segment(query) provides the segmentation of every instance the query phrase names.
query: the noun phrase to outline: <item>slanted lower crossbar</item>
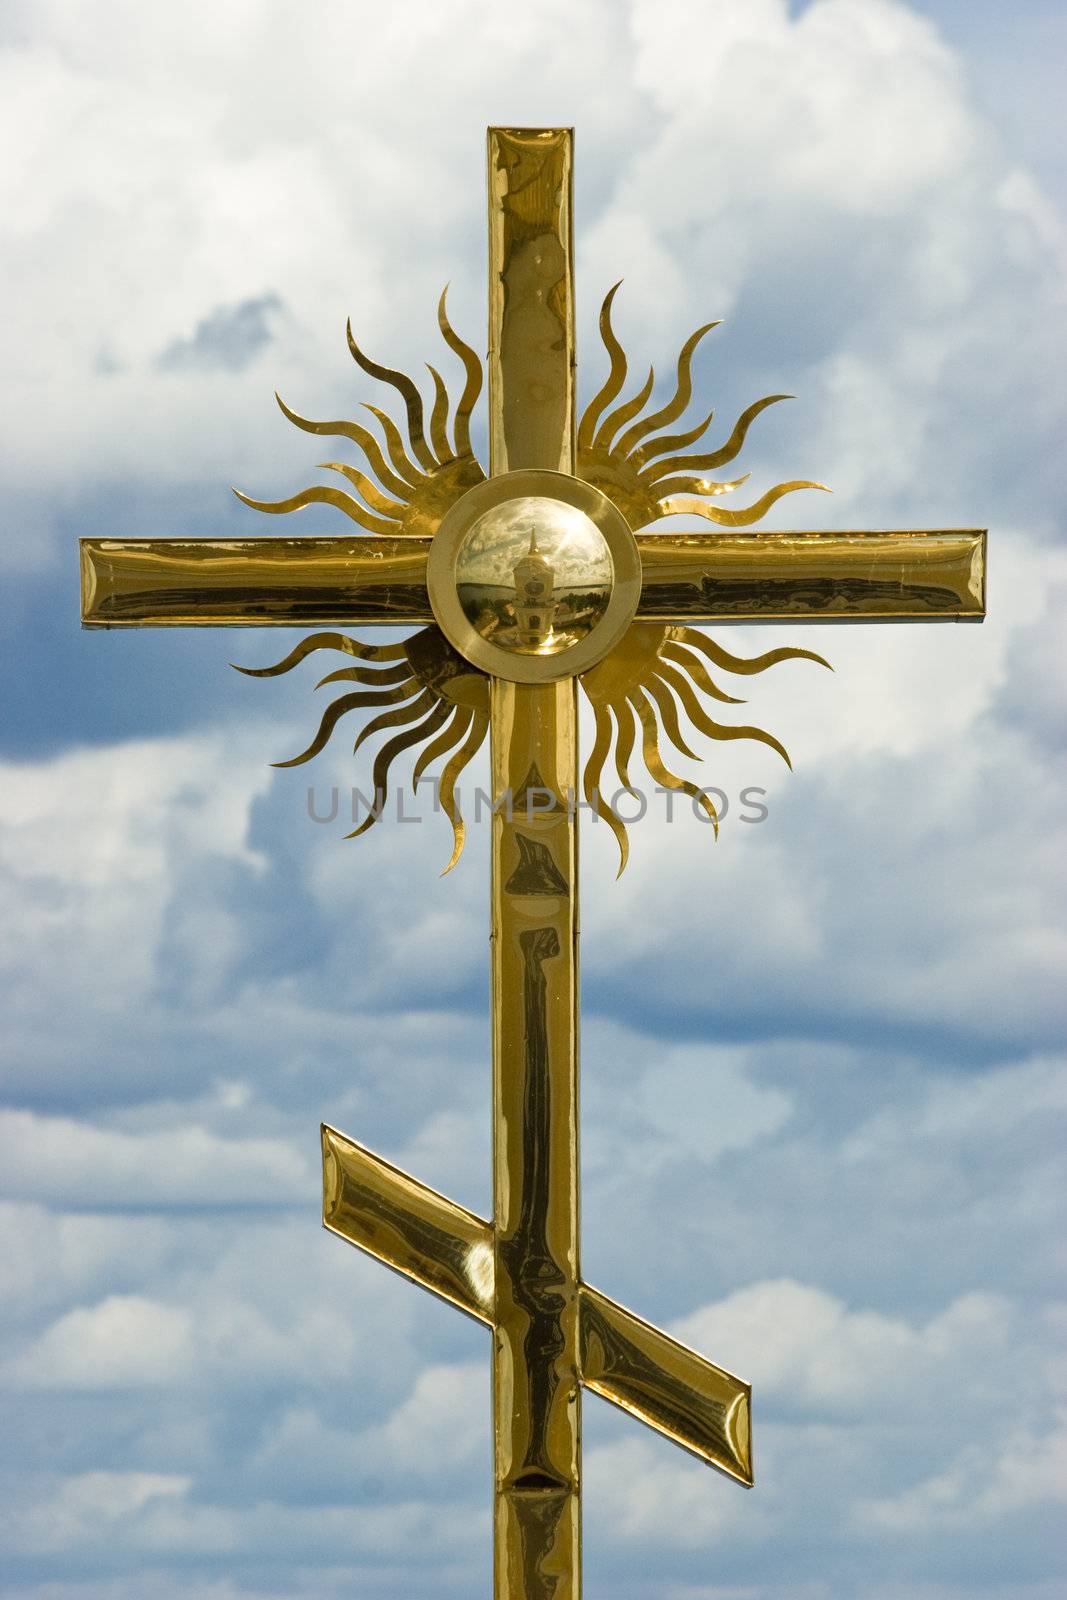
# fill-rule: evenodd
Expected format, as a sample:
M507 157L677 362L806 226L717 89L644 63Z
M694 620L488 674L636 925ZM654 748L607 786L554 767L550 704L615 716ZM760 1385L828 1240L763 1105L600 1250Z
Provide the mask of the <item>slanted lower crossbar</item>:
M325 1227L489 1327L495 1326L494 1231L491 1224L420 1182L326 1124L322 1130ZM588 1284L578 1283L579 1382L737 1481L751 1487L750 1385L656 1329Z

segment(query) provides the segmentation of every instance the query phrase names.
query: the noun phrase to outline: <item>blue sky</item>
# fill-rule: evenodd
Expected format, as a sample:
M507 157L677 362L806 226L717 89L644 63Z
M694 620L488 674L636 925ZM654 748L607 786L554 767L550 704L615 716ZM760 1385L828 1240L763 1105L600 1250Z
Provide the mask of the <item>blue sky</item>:
M2 1600L423 1600L488 1593L488 1353L482 1332L319 1231L318 1132L325 1118L476 1209L489 1209L485 828L446 881L447 825L381 826L352 844L307 811L359 777L339 750L296 772L269 768L311 736L310 670L264 684L229 671L281 655L287 634L78 632L75 535L265 532L227 485L267 497L299 488L322 451L277 414L274 387L305 414L346 415L369 393L343 346L348 314L371 354L414 371L438 354L435 299L447 278L454 322L477 345L484 317L484 125L575 123L581 384L598 382L595 309L620 274L617 325L634 361L666 372L691 327L724 316L700 360L694 406L729 418L759 393L797 394L761 420L745 454L755 485L809 475L833 486L772 525L990 526L992 599L984 627L741 630L731 644L805 643L831 656L835 675L791 663L753 682L752 709L791 749L793 777L761 748L718 750L704 771L734 802L720 834L657 811L633 830L631 868L618 885L607 830L586 825L583 853L583 1249L588 1278L754 1382L758 1487L747 1495L590 1398L586 1410L586 1595L608 1600L1051 1600L1062 1591L1067 1439L1058 1245L1063 1232L1064 742L1063 676L1064 168L1049 109L1064 62L1064 22L1053 6L847 0L544 4L532 12L474 2L311 8L249 0L168 8L34 0L0 20L5 197L4 706L0 776L4 1099L0 1119L0 1380L4 1393ZM765 822L739 820L744 787L767 789ZM305 531L346 526L325 509Z

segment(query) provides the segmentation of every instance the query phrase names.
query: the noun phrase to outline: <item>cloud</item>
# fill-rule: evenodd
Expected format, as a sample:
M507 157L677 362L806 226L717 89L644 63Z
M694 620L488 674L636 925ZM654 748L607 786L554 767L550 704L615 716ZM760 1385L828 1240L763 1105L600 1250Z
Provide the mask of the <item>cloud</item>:
M477 343L484 279L483 122L578 122L578 294L584 391L603 370L593 322L603 289L625 271L616 320L635 364L655 358L662 397L688 327L728 314L697 360L695 407L715 405L723 430L755 395L789 388L799 399L762 417L745 453L755 481L810 475L832 483L836 498L796 496L790 522L992 526L991 621L982 629L799 630L789 637L830 655L836 677L796 664L751 682L751 711L791 748L795 778L760 751L716 751L703 773L732 799L721 841L681 817L635 828L630 873L616 886L609 842L583 818L585 1263L594 1281L756 1380L758 1489L748 1497L592 1401L586 1409L589 1593L698 1600L1053 1600L1057 1575L1040 1527L1051 1509L1062 1314L1048 1304L1057 1232L1063 772L1052 743L1061 715L1062 224L930 19L889 0L548 5L518 14L480 3L306 12L259 5L75 8L42 1L10 22L0 112L11 123L2 228L11 328L6 435L11 741L52 740L53 758L7 762L0 777L7 1146L4 1275L8 1546L3 1600L263 1599L265 1585L298 1597L456 1600L487 1587L488 1348L485 1333L317 1229L316 1123L323 1115L479 1210L488 1210L485 831L473 826L466 862L442 885L448 827L384 825L352 847L307 819L307 782L346 791L359 775L338 751L307 772L269 773L312 718L305 683L223 686L206 635L72 640L71 532L280 532L226 499L231 480L269 497L308 482L321 450L276 415L272 387L307 415L346 415L373 398L343 346L346 315L372 355L418 372L439 345L432 308L447 275L456 325ZM767 822L740 821L745 785L766 787ZM348 528L324 508L292 532ZM742 650L774 643L754 628L733 638ZM239 659L270 659L260 635Z
M155 358L155 365L163 372L191 370L209 372L217 369L240 371L252 363L273 338L270 314L282 309L282 302L276 294L269 293L243 300L236 305L217 307L199 321L192 337L174 339Z
M790 1411L826 1414L882 1414L892 1419L902 1402L909 1410L935 1404L964 1359L978 1370L1003 1372L1011 1363L1018 1334L1008 1303L1000 1296L973 1294L956 1299L922 1327L872 1311L850 1312L841 1300L819 1289L787 1279L754 1284L679 1321L672 1330L684 1343L714 1354L714 1359L732 1371L742 1366L764 1402L777 1402Z
M97 1389L153 1387L179 1382L191 1370L194 1354L190 1313L185 1308L158 1303L138 1296L110 1296L97 1305L69 1311L50 1326L31 1351L11 1362L5 1375L7 1383L63 1389Z
M86 1206L119 1205L131 1208L162 1203L195 1205L250 1204L256 1201L278 1204L299 1197L304 1199L317 1182L303 1153L277 1140L222 1139L195 1124L139 1135L67 1119L42 1117L26 1111L0 1111L0 1140L10 1152L0 1184L9 1194Z
M864 1501L855 1508L859 1523L900 1536L913 1537L933 1531L967 1531L1043 1505L1067 1501L1067 1424L1061 1421L1052 1431L1040 1436L1027 1429L1012 1430L998 1448L972 1446L955 1457L946 1470L909 1487L898 1495Z

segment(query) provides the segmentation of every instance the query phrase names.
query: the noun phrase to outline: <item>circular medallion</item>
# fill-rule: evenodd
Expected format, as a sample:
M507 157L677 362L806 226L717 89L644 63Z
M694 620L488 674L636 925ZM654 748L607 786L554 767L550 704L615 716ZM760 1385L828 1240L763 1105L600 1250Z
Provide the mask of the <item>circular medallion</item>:
M521 682L554 681L587 670L614 647L636 614L642 572L636 541L622 514L597 488L574 477L541 468L498 475L468 491L445 515L431 545L426 576L434 616L447 638L469 662L495 676Z

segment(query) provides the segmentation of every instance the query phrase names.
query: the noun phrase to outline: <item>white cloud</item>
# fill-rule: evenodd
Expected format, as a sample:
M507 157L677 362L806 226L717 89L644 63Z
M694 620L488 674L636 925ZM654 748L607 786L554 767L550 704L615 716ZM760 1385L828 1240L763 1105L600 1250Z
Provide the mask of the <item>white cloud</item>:
M1062 1422L1042 1435L1027 1429L1012 1429L1003 1440L997 1439L962 1450L944 1471L911 1486L898 1495L860 1501L856 1509L857 1522L900 1536L914 1536L932 1531L966 1531L1043 1505L1067 1501L1067 1425Z
M708 1353L720 1364L742 1373L765 1398L822 1414L854 1411L892 1417L933 1403L963 1361L976 1373L988 1371L995 1386L1002 1385L1017 1333L1012 1309L1001 1296L974 1293L953 1302L922 1326L872 1311L850 1311L840 1299L820 1289L786 1279L754 1284L679 1321L672 1330L682 1341Z
M36 1388L79 1389L117 1389L164 1386L182 1380L191 1370L194 1358L191 1316L187 1309L131 1295L113 1295L91 1307L80 1307L65 1314L50 1326L30 1350L10 1363L5 1376L9 1386L14 1383Z
M203 1127L185 1126L138 1135L63 1118L42 1117L28 1111L0 1111L0 1139L9 1151L0 1183L10 1194L83 1206L120 1205L251 1203L258 1198L274 1204L306 1196L315 1189L316 1177L303 1153L277 1140L221 1139Z

